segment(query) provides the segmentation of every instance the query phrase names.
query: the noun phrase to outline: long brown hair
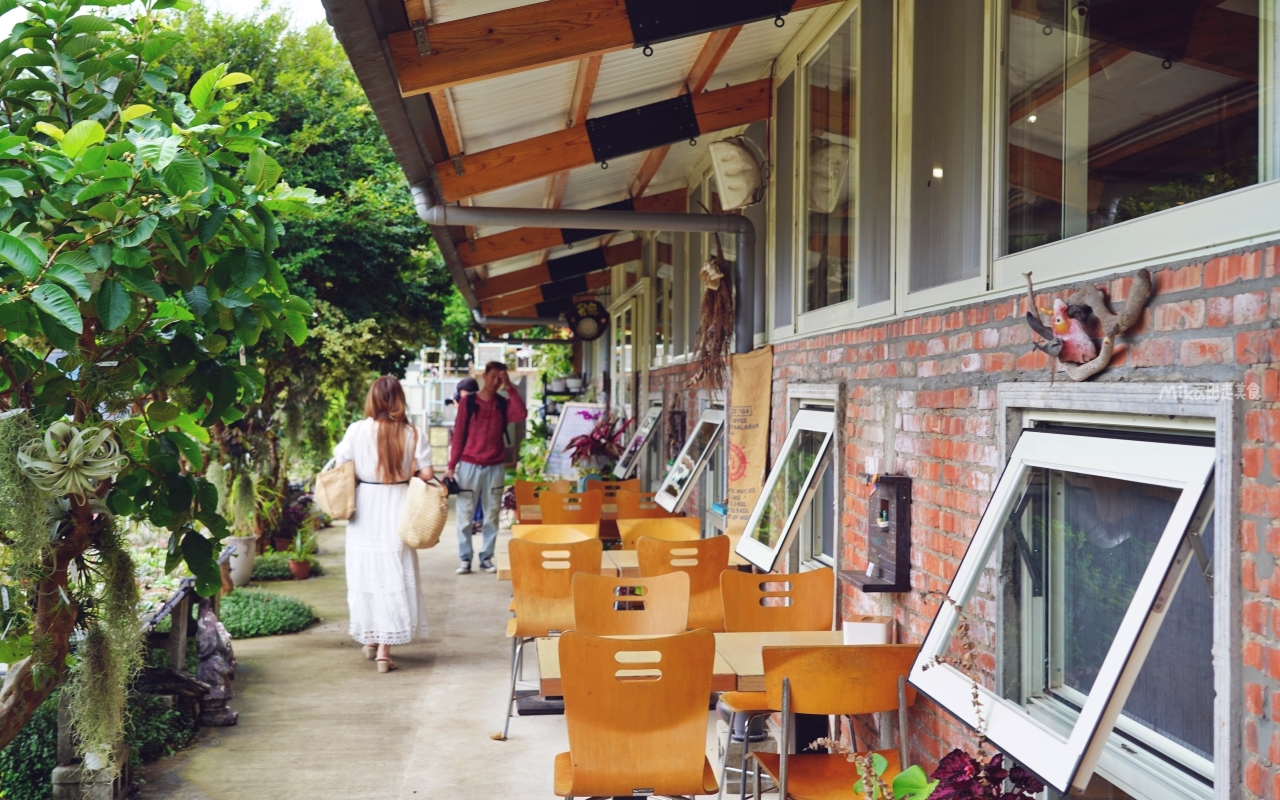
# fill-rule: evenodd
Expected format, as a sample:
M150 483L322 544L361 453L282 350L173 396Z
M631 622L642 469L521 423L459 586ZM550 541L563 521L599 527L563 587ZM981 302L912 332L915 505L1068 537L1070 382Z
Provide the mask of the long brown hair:
M411 426L407 419L406 399L399 380L393 376L384 375L373 382L366 397L365 415L377 422L377 446L379 479L385 483L395 483L406 479L402 474L405 462L405 429Z

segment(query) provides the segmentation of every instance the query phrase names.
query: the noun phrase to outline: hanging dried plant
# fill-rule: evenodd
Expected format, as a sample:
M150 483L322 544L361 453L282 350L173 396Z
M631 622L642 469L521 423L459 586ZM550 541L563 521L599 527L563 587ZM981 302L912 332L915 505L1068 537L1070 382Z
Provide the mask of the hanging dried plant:
M96 482L113 478L128 462L111 430L105 427L78 428L65 421L57 421L50 425L43 438L32 441L18 450L17 461L22 471L37 487L58 496L73 495L83 499L92 493Z
M729 370L732 338L734 329L734 300L728 262L724 258L718 234L716 235L716 254L710 257L700 270L700 279L703 289L700 311L700 322L694 356L697 369L690 383L691 387L703 388L711 392L724 391Z

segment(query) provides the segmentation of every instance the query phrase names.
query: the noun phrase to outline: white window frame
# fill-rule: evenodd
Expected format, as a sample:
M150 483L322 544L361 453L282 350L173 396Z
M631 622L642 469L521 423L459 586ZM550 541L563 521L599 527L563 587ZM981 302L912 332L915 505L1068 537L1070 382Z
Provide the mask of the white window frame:
M614 477L619 480L627 480L635 470L639 462L641 454L647 444L648 439L655 428L663 410L662 405L650 405L647 409L639 424L637 429L620 459L615 466L613 473Z
M776 458L742 534L735 548L737 554L767 573L772 572L794 536L801 518L811 503L816 482L833 459L833 441L835 437L836 423L834 411L805 410L798 411L792 420L787 437ZM785 471L787 458L802 431L813 431L825 434L819 453L805 478L795 502L789 512L781 535L771 548L752 537L768 504L772 490Z
M1175 591L1188 562L1189 548L1183 537L1194 516L1215 465L1215 449L1147 441L1123 441L1123 447L1115 447L1116 440L1027 431L1019 439L947 595L962 608L988 568L1008 508L1016 499L1021 477L1034 466L1178 488L1183 490L1099 671L1092 690L1067 737L1027 713L1023 707L982 686L977 687L990 741L1060 791L1086 788L1106 742L1163 619L1163 610L1154 610L1158 596ZM911 672L911 683L972 727L978 724L972 698L974 681L949 664L928 665L947 652L957 613L950 603L942 603Z
M802 571L818 568L836 568L841 546L840 511L843 499L841 495L844 474L842 458L833 458L827 469L832 471L834 491L830 501L835 511L834 554L830 557L814 549L811 514L807 512L801 520L802 531L799 537L799 546L792 563L797 563ZM792 383L787 385L787 409L789 418L795 416L801 409L830 410L835 416L835 430L843 430L842 399L842 384L814 384Z
M675 469L674 465L668 472L655 495L655 502L667 511L675 513L680 510L687 498L690 490L696 484L723 434L725 415L723 409L706 409L701 414L697 422L689 431L685 442L675 461L676 466L687 456L694 443L697 432L704 424L715 425L715 430L703 451L683 482L677 486L672 479Z

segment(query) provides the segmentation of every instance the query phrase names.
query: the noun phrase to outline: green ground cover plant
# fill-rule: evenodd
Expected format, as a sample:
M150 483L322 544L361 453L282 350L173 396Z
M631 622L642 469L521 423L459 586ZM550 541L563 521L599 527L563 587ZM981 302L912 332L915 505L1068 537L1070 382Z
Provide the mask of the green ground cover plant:
M317 618L310 606L294 598L258 589L240 589L221 600L221 620L233 639L241 639L292 633L305 629Z

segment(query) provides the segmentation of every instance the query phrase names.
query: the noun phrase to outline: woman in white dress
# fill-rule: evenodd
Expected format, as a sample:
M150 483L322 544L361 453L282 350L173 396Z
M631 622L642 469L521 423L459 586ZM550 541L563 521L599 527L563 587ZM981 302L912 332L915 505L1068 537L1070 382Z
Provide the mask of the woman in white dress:
M397 531L406 505L409 479L415 474L425 480L433 479L430 444L407 420L405 395L397 378L383 375L370 386L365 407L366 418L352 424L335 450L337 463L354 461L357 481L356 510L347 526L345 559L351 636L362 645L366 659L375 659L380 674L396 669L390 655L390 646L407 644L416 636L427 636L427 615L420 589L416 552L403 544Z

